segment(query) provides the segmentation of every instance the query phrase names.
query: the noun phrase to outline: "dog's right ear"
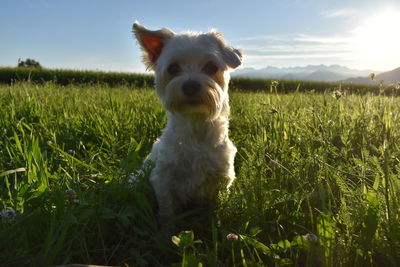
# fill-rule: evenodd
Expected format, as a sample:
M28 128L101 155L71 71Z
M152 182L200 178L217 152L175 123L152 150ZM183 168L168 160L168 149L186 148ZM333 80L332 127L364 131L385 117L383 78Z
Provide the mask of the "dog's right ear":
M171 30L164 28L160 30L156 31L152 31L139 24L137 21L133 25L133 31L142 49L143 55L143 61L147 68L154 70L157 60L159 57L167 40L175 34Z

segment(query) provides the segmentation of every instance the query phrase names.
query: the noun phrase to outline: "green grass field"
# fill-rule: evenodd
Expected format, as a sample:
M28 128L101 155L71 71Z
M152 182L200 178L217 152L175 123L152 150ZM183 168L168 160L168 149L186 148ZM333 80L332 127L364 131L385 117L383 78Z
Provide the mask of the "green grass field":
M126 174L137 171L166 122L165 114L152 89L110 88L99 85L73 85L64 87L50 83L35 85L28 83L19 83L12 85L0 85L0 206L2 219L0 223L0 266L48 266L72 263L136 266L159 266L163 265L188 266L289 266L398 266L400 262L400 201L400 98L366 95L298 93L276 94L231 92L232 110L230 136L238 148L235 164L237 178L229 195L220 194L214 214L200 209L181 216L179 222L181 232L169 242L163 242L157 238L156 202L146 173L134 184L127 183Z

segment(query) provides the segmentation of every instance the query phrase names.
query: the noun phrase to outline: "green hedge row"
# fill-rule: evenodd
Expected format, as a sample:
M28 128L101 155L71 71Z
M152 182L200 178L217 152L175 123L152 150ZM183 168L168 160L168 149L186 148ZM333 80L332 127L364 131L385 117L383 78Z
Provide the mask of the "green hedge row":
M393 85L386 86L384 85L360 84L349 83L313 81L289 80L260 79L250 78L233 78L231 81L231 88L247 91L261 91L285 93L293 92L297 91L302 92L311 91L320 93L337 91L355 94L368 94L394 96L400 96L400 90Z
M106 84L110 86L125 85L131 85L137 87L144 87L153 86L154 80L152 75L110 72L90 71L63 70L61 69L44 69L22 68L0 67L0 82L10 84L21 81L30 81L35 83L54 82L61 85L76 84Z
M10 84L21 81L30 81L35 83L54 82L61 85L76 84L105 84L111 87L121 85L125 85L142 88L154 85L154 79L152 75L144 74L123 73L113 72L87 71L52 69L15 68L7 67L0 67L0 83L5 83ZM261 91L285 93L297 91L309 91L322 92L339 90L349 93L360 94L393 95L397 96L400 95L400 90L394 86L385 86L347 83L329 82L303 81L262 79L246 78L232 78L230 88L231 90L252 91Z

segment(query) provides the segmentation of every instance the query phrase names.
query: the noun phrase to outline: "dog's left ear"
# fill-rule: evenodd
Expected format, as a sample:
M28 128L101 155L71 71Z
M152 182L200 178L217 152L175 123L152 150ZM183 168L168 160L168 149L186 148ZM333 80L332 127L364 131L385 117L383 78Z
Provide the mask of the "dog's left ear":
M141 25L137 21L133 25L133 31L136 37L139 42L143 52L143 61L146 66L150 69L154 69L157 61L162 52L164 46L168 39L172 37L174 33L168 29L164 28L160 30L154 31L148 29Z
M227 46L223 51L223 57L225 61L230 68L234 69L241 65L242 59L242 55L241 51L233 47L229 46Z
M242 61L242 55L241 51L231 46L227 45L221 33L214 30L212 30L209 34L214 37L217 41L219 45L221 50L222 56L225 62L230 68L234 69L241 65Z

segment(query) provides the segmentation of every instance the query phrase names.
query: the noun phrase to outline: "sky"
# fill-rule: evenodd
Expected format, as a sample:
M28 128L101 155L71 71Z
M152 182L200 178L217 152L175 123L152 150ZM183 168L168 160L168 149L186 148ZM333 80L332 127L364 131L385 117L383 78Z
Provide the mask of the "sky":
M39 0L2 0L0 11L0 66L16 66L18 59L32 58L40 62L43 67L50 68L134 72L146 72L145 68L141 61L141 54L137 41L133 38L131 29L134 20L153 30L166 27L178 33L190 30L205 32L215 28L222 33L229 44L242 50L244 55L242 68L263 68L267 66L286 67L322 64L329 65L336 64L358 69L369 69L379 71L391 70L400 66L400 0L253 0L243 1L235 0L203 1L177 0Z

